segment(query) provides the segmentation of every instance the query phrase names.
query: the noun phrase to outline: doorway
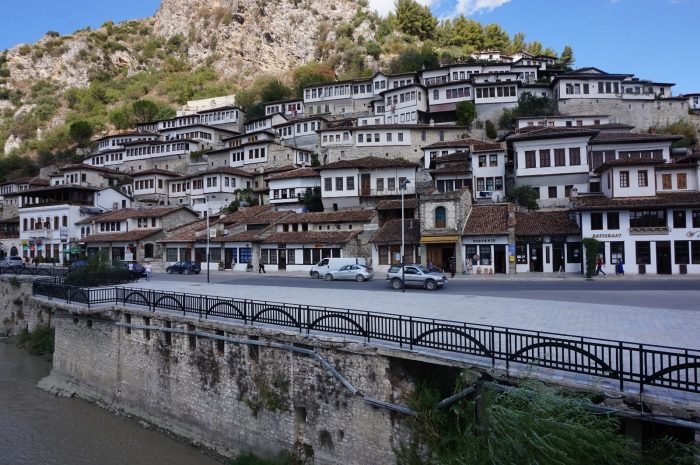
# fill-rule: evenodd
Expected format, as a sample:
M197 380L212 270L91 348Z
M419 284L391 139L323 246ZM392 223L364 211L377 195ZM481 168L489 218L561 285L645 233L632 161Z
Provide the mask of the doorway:
M657 241L656 244L656 256L657 274L672 274L671 250L670 241Z
M360 195L363 196L370 196L371 194L371 189L370 174L361 174L360 177L360 188L361 190Z
M553 243L552 247L553 259L553 272L565 272L564 243Z
M285 249L280 249L282 250L278 250L278 270L283 271L281 270L286 270L286 261L287 257L286 256L287 250Z
M543 272L543 253L542 245L538 244L530 244L530 272Z
M445 272L449 270L450 259L455 255L455 246L452 244L436 244L427 246L427 260L432 262L433 266L441 269Z
M506 245L494 245L494 273L501 274L506 274L506 261L507 257L506 252Z

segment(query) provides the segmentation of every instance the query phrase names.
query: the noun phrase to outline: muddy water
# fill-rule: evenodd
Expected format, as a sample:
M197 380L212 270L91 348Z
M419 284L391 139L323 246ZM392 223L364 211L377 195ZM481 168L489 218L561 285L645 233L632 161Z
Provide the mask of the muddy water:
M13 345L0 342L0 464L5 465L141 465L212 465L221 463L158 432L147 430L131 420L113 414L103 409L78 399L56 397L36 388L37 381L49 374L51 364L39 358L31 356Z

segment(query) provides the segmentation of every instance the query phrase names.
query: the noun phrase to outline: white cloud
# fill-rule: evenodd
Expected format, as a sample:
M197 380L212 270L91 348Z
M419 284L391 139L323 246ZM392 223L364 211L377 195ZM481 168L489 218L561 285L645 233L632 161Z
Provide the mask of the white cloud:
M490 11L509 2L511 0L458 0L455 6L453 15L463 14L468 16L483 11Z
M369 10L375 10L382 16L386 16L389 11L394 11L394 6L395 0L369 0ZM438 3L439 0L417 0L420 4L429 6L430 7Z

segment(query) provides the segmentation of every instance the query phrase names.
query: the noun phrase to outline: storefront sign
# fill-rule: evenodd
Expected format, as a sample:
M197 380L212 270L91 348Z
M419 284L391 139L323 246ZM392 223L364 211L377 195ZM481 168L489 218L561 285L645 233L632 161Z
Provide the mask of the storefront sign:
M602 239L611 238L609 239L617 238L621 238L623 234L619 233L600 233L598 234L594 234L591 236L595 239Z
M508 240L506 236L501 237L497 236L474 236L470 237L463 237L463 244L507 244Z
M686 237L691 238L700 238L700 231L689 231L686 233Z

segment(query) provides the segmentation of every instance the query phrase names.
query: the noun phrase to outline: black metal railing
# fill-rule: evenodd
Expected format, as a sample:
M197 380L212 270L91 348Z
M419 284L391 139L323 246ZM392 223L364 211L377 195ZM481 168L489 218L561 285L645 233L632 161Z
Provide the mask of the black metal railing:
M86 288L65 285L62 278L37 279L33 284L33 295L89 306L99 304L131 305L145 307L152 311L173 311L204 318L214 317L239 321L247 325L272 325L294 328L300 332L356 336L368 341L388 341L410 350L421 348L480 357L490 360L492 367L499 363L508 369L512 364L531 365L615 380L623 392L626 386L636 386L642 393L646 385L696 393L700 393L700 351L695 350L602 339L410 316L325 307L272 302L124 287Z
M22 267L18 265L13 267L0 267L0 275L18 275L44 277L58 277L68 275L68 268L56 267L26 266Z

